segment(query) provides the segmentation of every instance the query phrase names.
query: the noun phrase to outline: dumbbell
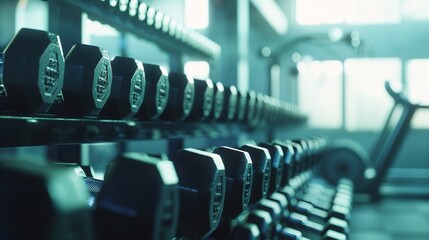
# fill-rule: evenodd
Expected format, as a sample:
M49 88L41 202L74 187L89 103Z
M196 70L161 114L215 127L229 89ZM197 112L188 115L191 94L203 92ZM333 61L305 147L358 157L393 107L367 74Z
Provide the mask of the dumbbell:
M212 112L210 113L209 120L213 120L216 121L220 119L222 113L224 108L225 96L225 90L223 84L220 82L216 82L214 85L214 102Z
M219 120L224 121L232 121L234 120L236 116L237 106L237 92L238 92L236 87L231 85L232 86L226 86L224 89L224 103L222 112L220 116Z
M100 192L96 194L94 207L94 220L97 239L173 239L176 233L179 205L179 196L177 188L178 182L178 178L173 163L167 160L162 160L138 153L124 153L117 157L102 185ZM90 189L100 185L100 180L86 178L86 182Z
M295 168L293 159L295 154L295 150L289 145L281 141L277 140L276 140L272 142L272 145L277 146L279 146L282 150L284 154L283 161L283 165L284 165L282 173L281 182L280 186L286 186L295 173Z
M266 143L261 143L257 145L259 146L266 149L267 149L271 157L271 165L270 182L268 192L269 195L273 194L276 191L280 189L284 166L284 153L281 147L272 144Z
M73 170L66 168L49 164L43 164L15 159L5 158L0 163L0 213L0 239L34 239L38 240L47 239L93 239L93 234L89 208L87 204L87 200L89 196L81 179L77 177Z
M76 44L70 50L65 59L66 66L65 68L64 83L62 93L64 100L64 105L68 114L75 116L97 116L107 101L110 95L112 83L112 68L107 50L95 46L83 44Z
M252 120L250 122L251 125L257 127L255 126L259 126L263 123L262 122L264 107L263 94L258 92L256 95L255 105L254 112L254 116Z
M252 223L237 223L232 229L230 234L229 234L227 239L232 240L258 240L261 238L261 234L257 225Z
M209 118L212 111L215 99L214 94L214 87L213 82L209 79L204 80L194 79L195 91L194 103L191 111L186 120L193 121L203 121Z
M236 116L234 120L238 122L242 122L244 120L246 112L247 98L247 91L237 91L237 105Z
M250 201L249 203L252 205L257 203L262 199L266 197L269 189L271 169L271 157L267 149L255 145L249 144L245 144L238 149L247 152L250 156L251 160L253 164L253 180Z
M246 113L243 121L245 122L243 123L251 123L253 120L255 116L256 100L256 92L252 90L249 90L247 94L247 102Z
M218 226L223 210L226 186L225 179L225 168L221 158L219 155L194 149L184 149L177 152L174 157L173 161L179 180L178 188L180 200L180 205L177 234L177 238L196 239L202 239L208 237Z
M168 77L169 85L169 95L166 106L165 111L161 114L160 118L164 120L171 121L175 121L184 120L190 113L193 106L195 92L194 79L184 74L175 72L171 72Z
M213 153L218 154L221 158L225 166L226 182L226 188L224 206L221 216L220 224L212 236L216 238L225 238L230 231L230 226L231 220L235 219L240 214L248 209L248 207L251 195L253 175L253 170L252 161L249 154L244 151L228 147L219 147L214 149Z
M99 115L119 119L124 119L132 118L137 113L141 106L143 101L146 83L144 70L142 62L131 58L118 56L114 58L111 62L113 79L112 77L112 85L110 97Z
M4 51L3 58L3 63L1 68L3 73L2 82L6 91L7 97L7 101L12 109L19 112L47 112L54 102L63 87L65 66L63 54L60 39L56 34L34 29L22 28L14 37L7 46Z
M162 66L144 63L143 66L145 73L146 85L144 93L144 99L139 111L137 112L136 117L140 119L149 120L158 119L164 112L166 108L169 98L170 88L170 84L168 78L168 73L166 69Z

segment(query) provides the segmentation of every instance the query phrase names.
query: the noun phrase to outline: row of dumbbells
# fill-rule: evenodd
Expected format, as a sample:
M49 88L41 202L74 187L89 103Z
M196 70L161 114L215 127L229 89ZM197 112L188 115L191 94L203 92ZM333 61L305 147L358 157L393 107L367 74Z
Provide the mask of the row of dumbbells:
M182 73L168 72L162 66L143 63L135 59L124 57L116 57L111 60L107 51L96 46L80 44L74 45L64 60L59 37L55 34L33 29L21 29L6 48L3 55L2 80L3 88L0 108L29 114L36 113L43 114L52 113L57 116L76 117L98 117L104 119L130 119L176 121L209 121L234 122L256 126L273 126L298 123L305 118L294 106L263 94L252 91L241 92L234 86L225 86L219 82L213 82L209 79L202 80L194 79Z
M198 32L186 28L179 22L158 10L148 5L144 2L136 0L114 1L106 1L102 0L93 2L93 7L99 7L108 13L128 20L139 24L139 27L145 28L146 30L158 33L162 33L162 37L172 38L178 41L188 45L210 56L217 57L220 53L220 46Z
M354 184L346 180L341 180L335 188L316 182L313 177L326 143L326 139L314 138L289 141L275 141L271 143L247 144L237 148L227 147L218 147L211 151L184 149L179 151L169 160L138 153L123 153L106 168L104 181L93 178L90 168L73 165L39 165L26 161L9 160L0 163L0 213L0 239L92 239L95 234L95 239L201 239L205 238L218 239L347 239Z

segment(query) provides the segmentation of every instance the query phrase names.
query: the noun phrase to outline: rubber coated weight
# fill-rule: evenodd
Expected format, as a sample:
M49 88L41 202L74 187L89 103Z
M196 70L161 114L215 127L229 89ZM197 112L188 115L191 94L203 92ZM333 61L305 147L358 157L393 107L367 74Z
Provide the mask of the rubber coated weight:
M261 239L261 234L257 225L252 223L237 223L239 224L235 225L227 239L232 240L257 240Z
M179 221L178 226L177 236L189 239L201 239L210 235L218 226L223 209L225 194L225 168L221 158L218 154L209 153L194 149L186 149L178 151L173 161L179 180L178 188L180 199Z
M132 118L137 113L141 106L143 101L146 83L143 65L139 60L125 57L115 57L111 62L113 78L112 81L112 88L110 96L105 106L101 111L101 115L116 118Z
M187 119L188 120L193 121L200 120L204 120L208 119L212 111L215 99L214 94L214 87L213 83L210 79L204 80L194 79L195 90L195 94L193 107Z
M106 50L95 46L82 44L78 44L73 46L67 55L65 60L66 64L63 91L64 103L68 113L72 115L83 116L89 115L94 116L98 115L110 96L112 80L112 70L108 53Z
M168 77L170 87L169 96L165 110L161 115L160 118L164 120L174 121L183 120L189 115L192 109L194 101L195 89L194 82L193 78L181 73L171 72Z
M271 165L271 158L269 153L267 149L260 147L255 145L247 144L240 147L240 151L241 150L248 152L252 161L253 165L253 175L252 192L250 200L250 204L255 204L259 201L267 196L270 181Z
M225 90L223 84L219 82L216 82L214 86L214 104L212 112L210 115L209 119L214 120L216 121L220 119L222 113L224 108L225 96Z
M177 189L178 179L172 161L157 159L144 154L132 153L124 153L118 157L112 166L108 177L105 181L101 190L97 197L95 207L95 220L97 239L173 239L176 233L179 204L179 198Z
M21 28L4 50L3 61L3 83L7 93L8 101L15 110L22 112L47 112L60 92L63 86L65 66L63 53L59 37L55 34L44 31L25 28Z
M221 218L232 219L238 216L243 211L247 210L251 195L253 176L253 166L251 158L247 152L228 147L218 147L212 152L219 155L220 155L225 166L226 178L226 192L224 208Z
M250 90L247 94L247 111L244 122L250 123L254 121L256 108L256 92L255 92L252 90Z
M283 187L287 185L289 181L293 176L294 173L293 160L295 152L293 148L289 145L281 141L277 140L275 140L272 144L280 147L284 153L283 164L284 162L283 175L281 179L281 187Z
M224 104L222 112L220 116L219 120L227 121L231 121L235 119L237 110L238 99L237 94L237 88L234 86L226 86L224 90Z
M157 119L165 111L169 98L170 88L170 84L168 78L168 72L164 67L157 65L143 63L143 67L145 72L146 85L145 89L143 102L140 109L136 115L137 118L146 119L144 120Z
M272 233L272 228L273 222L269 213L268 212L257 209L252 209L246 218L245 222L255 224L258 228L261 234L261 240L266 240L271 239Z
M279 190L283 173L284 163L284 154L282 148L276 145L271 144L267 143L261 143L257 145L268 150L269 153L271 158L271 165L270 182L268 192L269 195L273 193L278 190Z
M81 178L76 175L73 169L64 167L45 164L37 164L33 162L14 159L4 159L5 161L0 162L0 224L1 228L0 233L0 239L33 239L37 240L76 239L93 239L92 227L89 209L87 202L89 195L85 187Z

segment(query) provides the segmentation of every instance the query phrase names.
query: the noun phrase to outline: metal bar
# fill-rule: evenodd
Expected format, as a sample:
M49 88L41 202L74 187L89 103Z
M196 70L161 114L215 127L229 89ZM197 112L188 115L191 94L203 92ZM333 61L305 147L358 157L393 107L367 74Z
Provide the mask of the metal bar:
M376 172L377 173L375 177L369 185L369 189L370 193L375 200L379 197L379 190L387 171L391 166L394 161L402 143L410 127L410 122L417 107L413 105L409 104L404 106L404 109L398 124L395 127L386 139L385 143L383 144L382 148L379 152L379 156L374 160Z

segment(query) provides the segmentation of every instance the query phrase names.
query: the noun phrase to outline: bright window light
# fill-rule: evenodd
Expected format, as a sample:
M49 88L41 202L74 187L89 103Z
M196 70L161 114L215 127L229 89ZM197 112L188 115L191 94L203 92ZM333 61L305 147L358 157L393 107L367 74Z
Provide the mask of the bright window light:
M309 116L308 123L310 127L317 128L332 128L330 129L340 128L342 124L342 92L342 80L343 64L339 61L303 61L298 64L298 102L299 108Z
M401 4L402 0L347 0L346 11L346 17L345 21L349 24L385 24L400 23L402 18L401 13Z
M383 126L393 105L393 99L389 96L384 87L384 82L389 81L396 86L401 85L402 67L401 59L395 58L374 58L368 59L362 58L360 59L347 59L344 64L346 89L345 95L346 95L345 107L346 111L346 129L350 131L379 131Z
M184 70L185 74L186 74L194 78L200 79L204 79L202 80L209 78L210 72L210 66L208 62L206 61L189 61L185 63Z
M209 1L207 0L185 0L184 4L185 8L185 25L187 28L200 30L205 29L208 27L209 23Z
M338 24L344 22L344 7L346 0L296 0L296 19L298 24L303 25L309 25L332 24Z
M91 20L87 18L85 13L85 17L83 17L85 26L84 27L84 34L88 35L99 36L118 36L119 32L114 28L109 25L100 23L101 22Z
M429 1L427 0L404 0L402 6L402 13L405 19L406 18L412 20L429 20Z
M401 22L402 16L402 2L407 0L296 0L296 20L298 24L303 25L339 24L384 24L389 23L389 24Z
M408 88L408 94L411 101L417 103L429 105L429 93L428 95L429 83L428 79L429 73L429 59L414 59L408 61L406 67L406 72ZM425 109L421 109L416 112L412 121L411 126L414 128L429 128L429 110Z

